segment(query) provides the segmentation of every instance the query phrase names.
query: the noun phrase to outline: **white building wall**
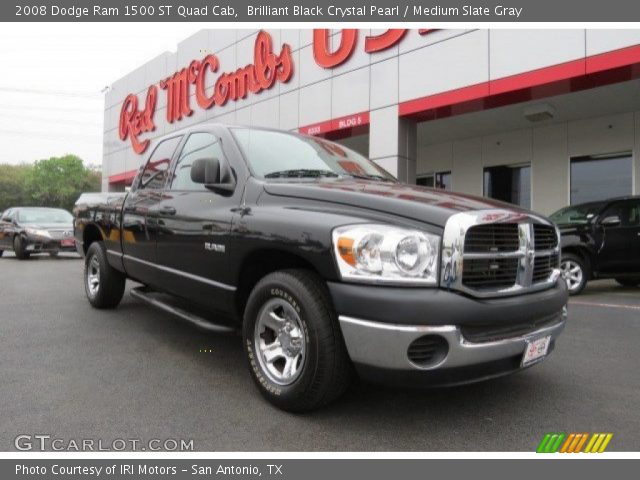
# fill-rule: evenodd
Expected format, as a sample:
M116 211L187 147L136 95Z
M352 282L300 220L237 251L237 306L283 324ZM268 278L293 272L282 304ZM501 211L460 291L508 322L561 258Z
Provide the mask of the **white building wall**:
M422 36L412 29L395 47L373 54L364 53L364 36L379 33L383 30L360 30L355 52L344 65L329 70L319 67L312 58L312 30L271 29L274 51L279 52L283 42L292 47L294 74L289 84L276 83L272 89L204 111L192 101L193 115L173 124L166 122L166 93L159 89L154 132L141 136L152 140L151 150L157 137L205 121L266 126L290 130L365 111L370 113L369 155L400 178L411 180L414 174L438 170L452 170L454 190L482 194L482 168L490 164L532 162L533 206L547 213L558 206L568 194L568 155L581 150L593 154L592 144L606 129L606 140L596 147L602 150L638 148L638 114L629 113L609 120L597 119L543 128L461 140L429 147L412 157L405 144L412 132L402 126L398 116L398 103L474 85L543 67L571 61L640 43L640 30L438 30ZM132 153L129 140L120 141L117 130L121 104L128 93L136 93L142 107L149 86L211 53L215 53L220 62L219 72L230 72L253 62L253 47L257 30L201 30L178 44L176 51L160 55L114 83L105 98L103 188L108 189L108 176L136 170L145 156ZM218 75L208 75L208 85L212 85ZM337 32L331 39L336 46L340 36ZM636 179L640 175L636 161ZM608 126L613 121L613 132Z
M531 164L532 199L532 209L544 214L549 214L569 203L570 161L572 157L623 152L632 152L634 160L634 194L638 193L637 180L640 170L639 154L640 150L640 112L629 112L514 131L420 147L417 155L418 175L442 171L452 171L452 190L479 195L483 194L483 169L490 166Z

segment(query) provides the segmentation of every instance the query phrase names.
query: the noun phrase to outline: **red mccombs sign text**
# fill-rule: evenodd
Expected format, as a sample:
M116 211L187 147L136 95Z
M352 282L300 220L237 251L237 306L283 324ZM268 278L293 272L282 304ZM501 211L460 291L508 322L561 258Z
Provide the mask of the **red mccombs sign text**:
M158 93L158 87L166 92L167 98L166 118L169 124L194 114L190 98L195 89L195 102L201 109L209 109L215 106L222 106L231 101L239 101L251 94L257 94L274 86L276 82L286 83L292 78L294 71L291 48L286 42L281 47L279 53L274 52L271 34L261 30L255 39L253 63L232 72L219 74L214 83L208 82L209 76L217 73L221 67L218 57L212 54L208 55L201 60L194 60L187 66L148 88L145 103L142 107L136 94L129 94L122 104L119 121L119 136L122 141L129 139L133 149L137 154L142 154L148 148L149 140L141 140L140 136L155 129L154 118ZM357 29L342 29L339 46L334 51L329 47L330 33L328 29L315 29L313 36L313 53L316 63L323 68L333 68L347 61L357 48L358 34ZM388 49L400 41L407 34L407 29L391 29L379 35L365 37L364 51L372 53ZM418 30L422 36L432 30Z

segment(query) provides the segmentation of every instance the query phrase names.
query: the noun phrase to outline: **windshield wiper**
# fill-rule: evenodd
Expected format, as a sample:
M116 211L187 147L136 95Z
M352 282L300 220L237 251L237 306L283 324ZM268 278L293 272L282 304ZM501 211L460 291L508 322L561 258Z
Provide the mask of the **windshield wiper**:
M353 178L361 179L374 180L390 182L394 182L395 181L391 179L382 175L372 174L361 174L349 173L348 175L352 177Z
M313 178L318 177L338 177L339 175L334 172L330 170L308 169L292 169L288 170L285 170L273 172L264 175L265 178L302 178L309 177Z

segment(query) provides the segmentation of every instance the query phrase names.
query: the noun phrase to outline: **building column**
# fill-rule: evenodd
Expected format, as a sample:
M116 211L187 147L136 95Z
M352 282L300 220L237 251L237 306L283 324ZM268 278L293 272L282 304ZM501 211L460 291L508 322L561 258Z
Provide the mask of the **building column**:
M398 117L398 105L391 106L372 111L370 115L369 148L369 157L379 165L393 175L402 182L415 183L416 178L417 150L417 126L415 122Z

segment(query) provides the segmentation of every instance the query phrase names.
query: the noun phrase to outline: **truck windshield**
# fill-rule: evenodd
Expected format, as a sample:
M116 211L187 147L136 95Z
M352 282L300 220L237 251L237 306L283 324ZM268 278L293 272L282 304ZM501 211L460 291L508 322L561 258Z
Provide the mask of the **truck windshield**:
M386 181L395 181L394 177L373 162L361 155L341 145L320 138L303 136L285 132L244 128L233 128L232 131L254 173L258 176L266 178L307 178L330 177L350 177Z
M592 220L600 211L603 205L602 203L592 203L566 207L556 212L549 217L555 223L559 225L582 224L586 224Z

